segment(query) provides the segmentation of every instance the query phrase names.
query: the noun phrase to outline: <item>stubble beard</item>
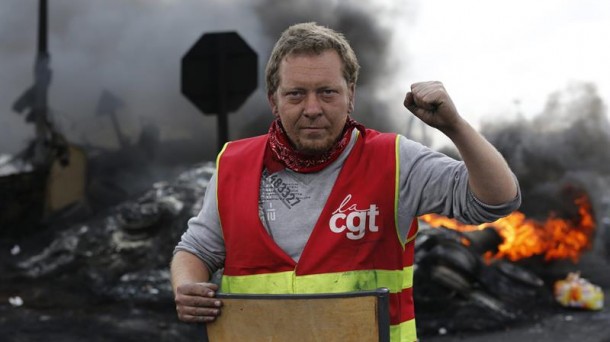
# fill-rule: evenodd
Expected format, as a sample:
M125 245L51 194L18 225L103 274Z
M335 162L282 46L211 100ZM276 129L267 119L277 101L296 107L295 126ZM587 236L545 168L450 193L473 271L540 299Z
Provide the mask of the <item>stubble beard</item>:
M301 153L312 156L316 156L321 155L331 150L336 144L340 137L331 138L328 137L320 139L297 139L294 144L296 149Z

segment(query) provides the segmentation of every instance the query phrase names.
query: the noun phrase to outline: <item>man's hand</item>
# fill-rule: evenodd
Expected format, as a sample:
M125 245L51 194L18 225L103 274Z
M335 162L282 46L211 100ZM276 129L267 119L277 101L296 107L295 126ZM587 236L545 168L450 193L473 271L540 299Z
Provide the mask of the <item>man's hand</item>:
M171 265L171 277L175 298L176 308L179 319L186 322L211 322L219 315L222 302L215 297L218 286L209 282L210 276L207 266L197 256L185 251L178 251L173 257Z
M185 322L213 322L219 314L222 303L219 299L215 298L215 292L218 288L217 284L209 283L190 283L177 286L175 296L176 309L178 314L179 319Z
M420 119L428 125L436 128L444 132L454 129L461 120L453 102L449 96L441 82L433 81L416 83L411 85L411 91L407 93L404 102L405 107Z

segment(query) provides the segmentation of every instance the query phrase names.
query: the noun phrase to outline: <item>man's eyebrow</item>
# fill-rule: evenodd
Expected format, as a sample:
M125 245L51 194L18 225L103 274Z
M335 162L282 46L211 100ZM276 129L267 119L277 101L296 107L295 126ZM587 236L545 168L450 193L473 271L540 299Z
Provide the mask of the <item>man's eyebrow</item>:
M289 91L302 91L306 89L302 87L294 86L296 87L290 87L280 88L280 91L284 92Z

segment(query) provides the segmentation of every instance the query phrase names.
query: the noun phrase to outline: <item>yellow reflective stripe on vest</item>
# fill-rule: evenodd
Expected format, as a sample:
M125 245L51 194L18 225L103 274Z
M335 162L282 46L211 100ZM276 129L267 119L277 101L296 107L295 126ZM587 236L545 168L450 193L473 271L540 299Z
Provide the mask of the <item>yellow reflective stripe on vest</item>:
M416 324L414 319L409 320L399 324L390 326L390 341L395 342L410 342L417 341Z
M294 271L285 271L287 272L268 273L243 276L230 276L222 275L221 291L227 293L260 294L293 294L293 284Z
M391 293L397 293L412 286L412 267L407 267L400 271L380 270L363 270L343 272L298 276L295 288L299 293L321 293L344 292L363 290L371 290L382 286L388 288Z
M404 289L412 287L413 267L409 266L400 271L380 270L364 270L341 272L296 276L293 271L240 276L231 276L223 275L221 292L229 293L272 294L279 294L333 293L375 289L379 287L387 287L391 293L398 293Z
M401 236L399 227L398 222L399 222L398 218L399 210L398 206L399 202L399 195L400 187L399 189L400 181L400 163L399 146L400 136L396 134L395 143L395 173L394 180L395 184L394 189L394 226L398 239L401 243L401 247L405 250L406 241L406 237Z

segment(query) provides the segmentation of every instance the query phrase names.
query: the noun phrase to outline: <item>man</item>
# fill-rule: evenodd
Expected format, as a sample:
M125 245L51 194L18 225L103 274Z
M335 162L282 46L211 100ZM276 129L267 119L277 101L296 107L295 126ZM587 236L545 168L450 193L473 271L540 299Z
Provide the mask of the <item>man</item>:
M223 267L222 291L240 293L304 293L353 291L386 287L390 289L390 332L392 341L411 341L416 339L411 283L413 258L413 238L417 230L416 217L430 212L458 218L467 224L493 221L517 209L520 203L520 195L516 179L499 153L460 116L441 82L426 82L413 84L404 101L405 107L427 124L440 130L453 141L464 161L456 161L396 134L386 134L366 129L348 116L354 109L355 90L359 67L355 54L341 34L311 22L292 26L284 32L274 47L266 69L268 99L275 119L267 135L228 143L218 157L216 173L208 186L201 213L189 221L189 228L176 248L172 264L172 280L179 319L188 322L211 322L220 313L222 302L214 297L218 286L209 282L212 274Z

